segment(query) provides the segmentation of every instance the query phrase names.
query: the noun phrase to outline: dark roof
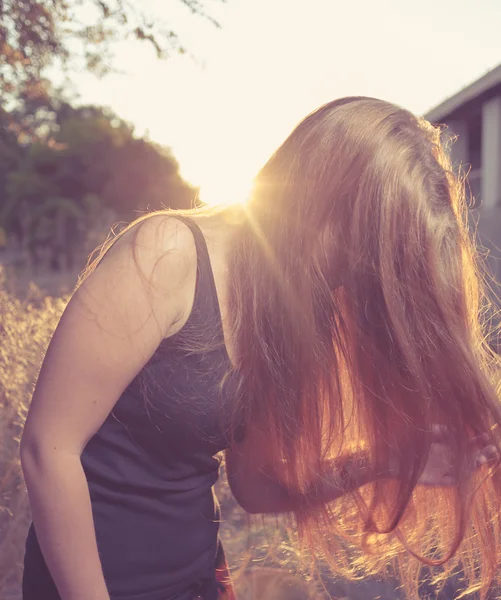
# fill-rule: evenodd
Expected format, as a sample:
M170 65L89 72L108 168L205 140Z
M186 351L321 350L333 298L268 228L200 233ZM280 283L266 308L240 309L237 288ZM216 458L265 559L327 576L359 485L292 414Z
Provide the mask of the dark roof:
M429 111L424 117L431 122L439 122L445 120L462 107L479 97L487 94L494 88L501 86L501 64L496 67L477 80Z

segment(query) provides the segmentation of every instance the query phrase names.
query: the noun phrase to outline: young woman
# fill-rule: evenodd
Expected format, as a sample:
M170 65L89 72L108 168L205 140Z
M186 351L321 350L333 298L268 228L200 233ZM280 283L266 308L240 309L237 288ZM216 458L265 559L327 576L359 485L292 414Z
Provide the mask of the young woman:
M218 512L212 489L218 475L218 453L225 450L229 482L237 501L250 513L291 513L305 554L324 559L338 572L378 573L394 563L409 593L416 593L421 565L445 565L435 572L445 576L460 567L470 585L486 593L495 579L500 553L500 479L496 436L501 414L496 386L500 363L488 347L480 316L486 304L473 245L466 229L467 212L460 181L455 177L440 141L441 131L399 107L371 98L348 98L329 103L304 119L259 173L248 205L242 210L153 214L135 223L104 249L75 292L54 335L40 374L22 440L21 455L34 521L27 540L23 600L214 600L217 596Z

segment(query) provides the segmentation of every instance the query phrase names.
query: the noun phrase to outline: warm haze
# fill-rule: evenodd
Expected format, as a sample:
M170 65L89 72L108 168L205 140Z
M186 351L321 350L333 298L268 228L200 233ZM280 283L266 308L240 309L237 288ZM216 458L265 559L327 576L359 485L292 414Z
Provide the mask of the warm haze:
M107 104L157 141L171 146L180 163L182 174L191 182L201 187L201 198L208 203L242 202L256 171L299 119L322 103L343 95L370 95L396 102L420 114L501 62L501 39L498 28L501 18L501 4L495 0L481 0L474 4L468 0L422 0L418 3L395 0L340 2L333 0L229 0L222 4L214 2L214 15L223 24L220 30L184 12L176 2L156 3L159 16L170 17L198 61L189 56L179 56L164 62L156 59L151 48L133 41L120 45L115 62L120 72L100 81L89 75L78 76L77 83L83 101Z

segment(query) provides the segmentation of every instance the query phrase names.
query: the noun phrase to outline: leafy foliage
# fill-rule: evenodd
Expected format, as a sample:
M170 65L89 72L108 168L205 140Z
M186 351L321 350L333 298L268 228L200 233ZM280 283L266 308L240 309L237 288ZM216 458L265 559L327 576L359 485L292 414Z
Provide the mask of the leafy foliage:
M195 191L179 178L177 163L169 153L145 139L137 139L131 127L109 112L95 107L75 108L65 101L62 90L54 88L48 76L50 67L58 67L60 71L72 72L84 69L101 76L111 69L113 44L128 39L143 40L153 45L159 57L186 50L172 23L159 19L154 10L154 2L123 0L0 0L0 199L0 244L5 245L6 232L15 233L21 245L36 262L39 248L51 245L52 263L55 267L63 253L71 263L75 248L106 211L114 211L119 218L129 220L138 211L166 206L185 207L192 205ZM211 16L209 8L226 0L175 0L195 15L218 25Z
M187 50L175 30L175 25L161 20L152 12L153 4L143 0L135 2L128 0L0 0L0 93L3 101L12 104L46 98L48 82L43 76L47 67L56 63L62 68L69 67L73 70L88 69L102 76L110 67L111 48L114 42L126 39L144 40L152 44L159 56L167 56L173 53L182 53ZM194 14L217 24L207 9L207 4L225 0L178 0Z
M63 103L55 110L47 110L48 118L38 124L38 135L19 145L9 128L0 131L0 227L16 236L21 246L31 257L35 265L41 260L40 252L49 253L48 259L53 267L72 266L76 249L85 244L86 237L103 219L117 218L128 221L142 212L164 207L187 208L193 205L196 191L181 179L176 161L168 151L146 140L135 137L132 127L115 116L112 112L96 107L75 108Z

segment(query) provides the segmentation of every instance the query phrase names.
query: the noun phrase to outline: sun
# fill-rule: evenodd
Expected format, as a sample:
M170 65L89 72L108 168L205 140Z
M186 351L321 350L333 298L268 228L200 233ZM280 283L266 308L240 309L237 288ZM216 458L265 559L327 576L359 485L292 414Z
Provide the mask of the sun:
M255 173L254 165L238 161L219 161L212 160L206 161L192 162L188 165L181 162L181 173L186 180L200 189L199 198L204 204L211 206L225 206L243 204L247 202L252 186Z
M201 183L200 188L199 199L205 204L212 206L246 204L251 188L252 181L235 181L210 181Z

